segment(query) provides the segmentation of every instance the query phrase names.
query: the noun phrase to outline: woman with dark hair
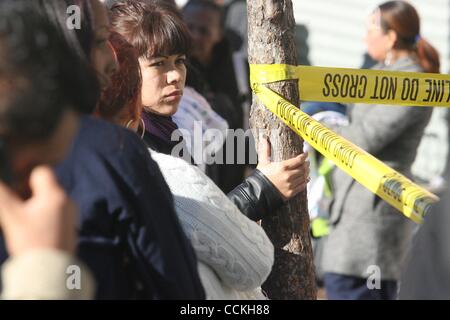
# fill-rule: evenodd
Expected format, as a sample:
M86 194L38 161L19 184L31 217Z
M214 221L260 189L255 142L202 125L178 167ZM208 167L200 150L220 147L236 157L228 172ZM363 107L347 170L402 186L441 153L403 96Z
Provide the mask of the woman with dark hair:
M97 95L94 100L87 104L78 107L78 111L82 113L91 113L100 94L99 89L107 87L110 83L110 77L117 67L117 62L108 40L110 32L108 23L100 23L96 17L96 12L100 13L98 7L97 1L74 0L48 1L37 0L36 5L36 11L45 16L56 28L59 34L77 56L80 62L88 65L96 73L97 77L96 85L91 88L90 92L95 91ZM97 91L92 89L97 88Z
M2 44L0 50L0 132L3 151L10 165L10 184L24 199L30 196L28 181L29 175L33 167L40 164L54 165L63 160L77 129L79 118L71 109L78 107L82 108L88 104L94 102L97 96L95 75L91 73L87 64L79 63L77 67L73 64L79 62L73 53L67 54L69 50L46 21L37 17L30 17L28 22L37 29L35 34L26 32L20 28L18 21L22 21L24 12L30 12L35 6L22 2L14 4L8 1L2 4L8 14L0 26ZM63 54L71 64L67 64L58 58ZM14 18L17 14L17 24L14 23Z
M334 178L336 187L330 213L330 233L326 241L323 255L324 283L329 299L396 299L397 285L406 251L413 234L414 224L387 203L363 187L342 171L336 170ZM431 114L431 108L410 107L406 108L381 105L370 105L356 104L349 111L350 124L345 127L333 128L336 132L362 148L404 175L411 177L411 166L415 158L417 148ZM420 34L420 23L418 14L412 5L404 1L390 1L380 5L370 16L366 38L369 56L379 62L373 69L394 71L417 72L439 72L439 58L437 52Z
M185 86L186 74L185 60L190 47L190 38L188 29L177 10L163 1L150 1L122 0L115 3L111 8L110 17L114 30L123 35L137 50L143 79L142 94L143 111L141 115L146 127L144 140L149 148L162 153L181 155L176 152L179 146L179 141L172 141L172 135L177 128L171 117L177 110ZM246 216L255 221L269 215L287 200L305 189L308 172L308 165L305 153L294 158L281 162L270 162L267 152L268 147L264 148L265 153L260 155L267 161L259 164L254 173L227 195L233 202Z
M174 197L176 211L185 232L193 245L199 260L198 269L208 299L266 299L259 288L270 272L273 262L273 246L261 227L241 214L222 191L196 167L181 159L153 151L151 156L157 162ZM112 85L103 94L96 111L99 116L123 126L129 123L138 123L136 116L143 110L140 95L142 81L137 55L133 47L118 34L113 33L110 39L120 63L119 69L112 77Z
M132 298L157 299L203 299L205 295L197 272L195 254L180 225L174 210L172 196L156 164L139 138L127 130L86 115L82 117L80 127L68 157L56 170L59 180L70 196L80 208L80 238L78 246L78 254L93 272L98 284L97 298L105 299ZM98 0L64 0L65 6L61 6L61 0L41 0L33 2L43 7L35 13L41 14L59 28L62 34L69 33L70 39L74 39L72 31L78 41L68 41L70 45L80 47L86 61L90 62L102 83L104 89L109 83L109 77L116 68L117 62L109 42L109 23L106 10ZM66 24L60 24L62 17L70 18L66 10L72 5L82 6L81 20L88 19L90 23L84 28L68 29Z

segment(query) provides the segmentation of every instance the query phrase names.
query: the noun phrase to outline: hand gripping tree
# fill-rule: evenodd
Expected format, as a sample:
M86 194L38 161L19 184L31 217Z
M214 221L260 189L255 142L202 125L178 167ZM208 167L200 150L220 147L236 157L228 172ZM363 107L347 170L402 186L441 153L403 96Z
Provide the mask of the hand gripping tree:
M275 262L272 272L263 287L270 299L316 299L316 289L313 258L309 230L309 218L307 210L307 204L306 191L291 200L277 212L262 221L262 225L275 246ZM248 11L249 64L296 64L297 58L296 48L294 42L294 33L295 23L291 0L247 0L247 7ZM250 117L250 123L257 145L261 131L269 138L272 149L272 156L274 161L279 161L290 158L302 152L303 140L262 105L254 94ZM284 81L268 85L271 89L279 93L295 105L299 105L299 94L296 81Z

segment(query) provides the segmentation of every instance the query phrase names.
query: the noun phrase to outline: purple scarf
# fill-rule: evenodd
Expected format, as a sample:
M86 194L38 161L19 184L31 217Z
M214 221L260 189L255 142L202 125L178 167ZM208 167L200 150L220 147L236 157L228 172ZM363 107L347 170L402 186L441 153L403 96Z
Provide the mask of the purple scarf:
M158 115L147 111L142 111L142 118L145 124L146 132L159 138L166 142L169 145L177 144L180 141L171 141L172 133L179 127L173 121L171 117Z

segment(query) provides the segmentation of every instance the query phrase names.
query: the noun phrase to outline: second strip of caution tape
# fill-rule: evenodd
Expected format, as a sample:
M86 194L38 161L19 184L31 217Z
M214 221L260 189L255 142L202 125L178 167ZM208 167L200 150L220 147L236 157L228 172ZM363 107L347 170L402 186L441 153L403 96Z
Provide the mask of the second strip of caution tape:
M265 106L325 157L333 161L336 165L369 190L377 195L404 214L408 218L417 223L421 223L433 203L439 201L438 197L413 182L363 150L324 126L303 112L297 107L261 83L268 79L260 79L252 73L252 89ZM290 75L284 75L288 80Z

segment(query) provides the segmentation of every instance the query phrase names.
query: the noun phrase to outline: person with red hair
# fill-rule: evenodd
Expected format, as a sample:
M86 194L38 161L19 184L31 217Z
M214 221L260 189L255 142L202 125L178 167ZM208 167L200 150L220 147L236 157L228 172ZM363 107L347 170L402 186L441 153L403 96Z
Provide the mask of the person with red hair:
M102 92L101 98L97 104L94 114L106 120L132 129L135 131L140 130L143 136L145 129L145 125L141 118L140 114L142 110L141 105L141 96L142 78L139 66L137 53L134 47L130 44L118 33L112 32L109 40L116 53L119 65L118 70L111 77L111 85Z

